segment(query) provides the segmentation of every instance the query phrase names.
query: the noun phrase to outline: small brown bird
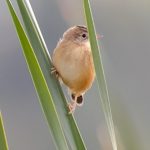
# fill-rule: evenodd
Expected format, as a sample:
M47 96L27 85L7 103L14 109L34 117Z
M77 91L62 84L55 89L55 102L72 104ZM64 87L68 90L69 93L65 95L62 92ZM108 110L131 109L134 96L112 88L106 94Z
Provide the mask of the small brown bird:
M57 77L61 79L63 82L69 89L71 93L72 102L68 103L69 113L75 112L74 111L76 107L77 106L81 106L83 103L83 95L91 86L94 80L95 74L94 66L93 61L88 34L87 28L84 26L75 26L70 28L64 33L62 38L58 43L54 51L52 59L54 67L53 69L52 67L52 73L55 73Z

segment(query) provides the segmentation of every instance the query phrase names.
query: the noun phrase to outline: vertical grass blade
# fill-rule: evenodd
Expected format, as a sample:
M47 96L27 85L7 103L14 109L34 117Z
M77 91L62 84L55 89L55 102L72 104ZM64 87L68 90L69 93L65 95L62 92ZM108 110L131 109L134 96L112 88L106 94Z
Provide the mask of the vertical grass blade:
M8 150L8 148L6 136L4 128L2 116L1 111L0 113L0 150Z
M67 102L65 97L63 93L59 83L56 80L53 75L50 74L50 69L52 66L49 53L43 38L39 27L37 22L33 11L29 1L27 0L21 1L23 0L17 0L18 5L23 19L27 34L28 34L29 39L34 51L42 70L49 89L51 91L52 97L53 97L55 106L58 112L59 118L66 136L72 149L75 150L86 150L86 148L83 140L81 136L78 128L76 124L75 120L72 115L68 115Z
M98 86L99 89L100 97L102 104L106 120L110 135L113 148L113 150L117 150L117 145L115 133L114 125L112 117L111 109L110 104L108 92L103 67L100 51L96 37L95 27L94 25L94 21L93 19L91 10L89 0L83 0L84 5L84 9L85 13L86 21L88 29L90 41L93 57L95 69Z
M51 95L41 69L35 54L25 33L18 19L10 1L8 0L6 0L16 29L20 42L22 47L27 64L36 90L38 94L43 110L45 115L47 119L48 125L50 126L53 137L56 145L57 149L62 150L68 150L68 148L59 119L55 108L53 102Z

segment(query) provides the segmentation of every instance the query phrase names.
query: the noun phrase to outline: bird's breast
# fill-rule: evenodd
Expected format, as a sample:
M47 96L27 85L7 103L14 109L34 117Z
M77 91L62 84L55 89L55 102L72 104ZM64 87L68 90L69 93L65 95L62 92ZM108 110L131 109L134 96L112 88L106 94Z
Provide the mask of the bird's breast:
M68 50L68 48L61 51L62 52L55 51L55 53L57 53L53 59L54 63L54 65L59 73L64 83L71 89L75 91L83 91L89 88L89 87L93 81L94 77L94 70L92 58L91 53L89 50L84 47L77 47L79 48L70 47Z

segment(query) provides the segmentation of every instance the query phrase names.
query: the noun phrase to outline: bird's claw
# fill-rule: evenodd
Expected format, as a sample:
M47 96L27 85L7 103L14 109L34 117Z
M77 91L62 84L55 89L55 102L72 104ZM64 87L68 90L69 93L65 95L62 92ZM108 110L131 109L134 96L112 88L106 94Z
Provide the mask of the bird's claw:
M53 66L51 69L51 74L54 74L57 79L59 79L59 74L55 67Z
M75 111L76 107L76 102L70 102L69 104L68 102L68 106L69 112L67 113L71 114Z

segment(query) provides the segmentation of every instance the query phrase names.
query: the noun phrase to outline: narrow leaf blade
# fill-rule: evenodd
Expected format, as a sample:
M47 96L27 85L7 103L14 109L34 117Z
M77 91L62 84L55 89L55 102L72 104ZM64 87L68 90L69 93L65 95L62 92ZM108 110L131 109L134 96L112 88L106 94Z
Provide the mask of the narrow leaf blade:
M3 122L2 115L0 111L0 150L8 150L8 146L5 132Z
M90 5L89 0L83 0L84 4L84 8L86 20L87 25L89 34L90 41L92 52L94 63L96 75L98 85L99 93L103 108L104 112L104 113L106 120L110 135L112 144L114 150L117 150L117 145L115 132L114 125L112 117L111 109L110 104L108 92L106 83L104 71L101 56L100 51L96 37L95 27L94 25L94 21L93 19Z
M69 142L72 149L75 150L86 150L86 148L83 140L80 134L79 130L77 126L74 118L72 115L68 115L67 102L65 97L59 84L54 77L55 76L50 75L50 69L52 66L49 53L43 38L39 27L37 22L33 11L29 1L27 0L23 1L21 0L17 0L18 5L20 9L21 14L26 28L27 33L37 58L41 67L44 76L48 85L48 87L51 92L53 99L55 99L54 103L59 115L62 126L64 130L66 136Z
M25 33L17 17L10 1L8 0L7 1L7 3L17 32L21 45L23 49L24 54L29 70L30 71L33 82L39 97L43 110L48 122L49 127L50 126L53 137L56 145L57 149L62 150L68 150L68 148L63 132L54 106L51 95L48 89L47 84L44 77L39 64L33 50Z

